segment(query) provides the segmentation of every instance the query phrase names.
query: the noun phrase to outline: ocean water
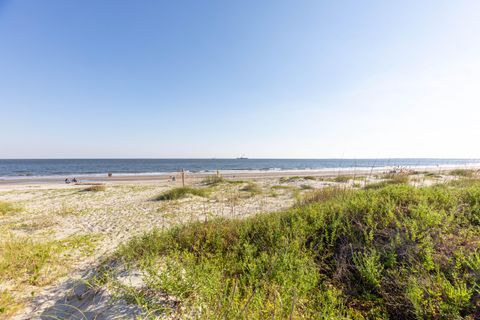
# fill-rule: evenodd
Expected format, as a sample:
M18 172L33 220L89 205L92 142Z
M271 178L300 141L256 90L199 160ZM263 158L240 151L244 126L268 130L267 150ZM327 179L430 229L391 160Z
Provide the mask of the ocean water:
M103 175L109 172L116 174L132 175L137 174L159 174L179 171L183 169L191 172L226 171L234 171L299 170L346 169L353 168L406 167L410 168L421 167L436 167L480 165L480 159L40 159L0 159L0 177L26 177L86 175Z

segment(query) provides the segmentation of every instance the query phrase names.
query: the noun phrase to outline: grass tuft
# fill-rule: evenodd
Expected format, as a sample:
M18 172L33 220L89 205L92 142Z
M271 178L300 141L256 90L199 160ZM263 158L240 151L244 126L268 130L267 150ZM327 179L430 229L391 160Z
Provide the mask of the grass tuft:
M210 190L205 188L199 189L201 188L183 187L177 187L179 188L174 188L166 191L154 198L155 201L161 201L176 200L180 199L185 198L191 195L202 197L206 197L210 194Z
M0 201L0 216L2 216L12 214L20 211L20 208L8 202Z
M289 177L281 177L279 180L280 183L287 183L299 181L306 180L317 180L316 177L312 176L293 176Z
M209 186L215 186L223 183L226 181L224 177L215 175L211 175L213 176L209 176L205 177L202 181L202 184Z
M340 176L337 176L332 180L339 183L345 183L350 181L353 177L344 175L338 175Z
M50 283L64 266L63 265L64 260L61 253L67 250L74 249L85 249L85 246L92 247L94 243L89 236L74 236L61 240L41 241L28 237L21 237L10 234L0 241L0 280L6 281L11 280L32 285L42 285Z
M262 193L262 190L260 186L256 183L252 182L249 182L239 190L242 191L249 192L252 196L255 195L257 195Z
M388 174L382 177L389 180L387 180L382 181L378 182L369 184L365 186L365 189L380 189L390 185L408 184L409 180L409 176L405 174Z

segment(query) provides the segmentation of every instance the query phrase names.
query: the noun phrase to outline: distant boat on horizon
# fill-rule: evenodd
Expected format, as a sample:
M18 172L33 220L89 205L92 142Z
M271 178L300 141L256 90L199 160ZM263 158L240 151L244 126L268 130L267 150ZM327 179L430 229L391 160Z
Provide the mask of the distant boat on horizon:
M235 158L239 160L245 160L249 158L245 157L245 156L246 155L242 155L242 156Z

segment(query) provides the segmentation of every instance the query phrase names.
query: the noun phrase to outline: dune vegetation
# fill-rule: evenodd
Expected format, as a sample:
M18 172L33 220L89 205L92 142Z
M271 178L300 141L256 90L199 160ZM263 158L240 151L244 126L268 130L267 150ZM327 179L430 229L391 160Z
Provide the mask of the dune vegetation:
M0 201L0 216L1 216L14 213L19 211L20 209L12 204L8 202Z
M178 188L173 188L164 192L157 196L154 200L159 201L176 200L184 198L191 195L195 196L204 197L208 196L211 190L207 188L180 187L176 187Z
M472 181L424 187L413 187L399 181L361 190L335 189L316 190L307 194L305 199L290 209L277 213L261 214L243 219L226 219L218 218L161 231L157 229L143 236L137 237L119 249L114 258L130 267L142 270L146 287L139 291L129 289L128 295L136 301L142 301L142 307L151 314L171 313L179 317L213 319L292 319L303 318L328 319L480 319L480 182ZM170 199L178 196L163 196ZM172 194L183 194L177 190Z
M69 262L74 254L88 255L92 253L94 249L96 239L92 236L71 236L65 239L59 240L41 240L26 236L16 236L10 233L3 233L0 243L0 283L9 283L14 284L15 290L8 290L0 287L0 318L3 316L7 318L11 316L23 306L25 301L14 294L26 288L30 288L32 297L36 288L50 284L60 277L65 275L72 267Z

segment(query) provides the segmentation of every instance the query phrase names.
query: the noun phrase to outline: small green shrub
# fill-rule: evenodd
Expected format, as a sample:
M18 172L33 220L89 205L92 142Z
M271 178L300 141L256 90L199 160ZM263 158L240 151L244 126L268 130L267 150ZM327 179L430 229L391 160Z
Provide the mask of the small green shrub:
M176 200L184 198L190 195L192 195L202 197L206 197L210 194L210 190L205 188L199 189L201 188L183 187L178 187L166 191L154 198L155 201L159 201Z
M383 270L383 266L380 262L380 256L376 250L373 249L369 251L362 253L355 253L353 256L353 261L358 271L362 278L366 283L374 288L378 288L381 283L381 274Z

